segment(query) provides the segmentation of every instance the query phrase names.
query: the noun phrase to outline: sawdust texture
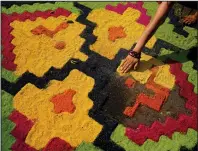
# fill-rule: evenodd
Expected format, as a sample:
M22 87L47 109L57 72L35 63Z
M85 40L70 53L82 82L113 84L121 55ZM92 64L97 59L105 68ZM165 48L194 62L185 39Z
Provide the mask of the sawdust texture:
M85 40L78 35L84 30L85 26L75 21L77 15L71 15L68 17L60 16L56 18L52 17L45 19L39 17L34 21L27 20L24 22L14 21L10 24L14 28L11 34L15 37L12 41L12 44L16 46L13 51L16 56L14 63L18 65L15 72L17 75L21 75L25 72L28 71L40 77L44 75L44 73L48 71L52 66L56 68L60 68L71 58L77 58L83 61L87 60L87 56L80 52L80 48ZM40 35L36 35L32 34L31 30L34 29L40 25L42 25L49 30L53 31L62 23L68 20L72 20L74 23L70 25L65 29L63 29L56 33L52 38L48 36L42 34ZM54 46L58 40L67 43L67 47L64 47L61 51L57 51L57 50Z
M66 90L64 93L60 94L57 95L52 98L51 101L52 102L54 103L54 107L55 113L59 113L66 112L73 113L75 111L75 107L72 101L73 98L76 93L76 91L69 89L70 90Z
M137 10L130 8L129 8L121 15L114 12L103 9L100 9L94 10L89 14L88 19L92 21L93 22L97 23L97 27L94 29L94 33L97 37L97 41L92 45L89 47L94 51L95 51L108 58L109 59L113 59L120 49L121 48L123 48L129 50L140 36L144 30L146 26L137 23L136 21L139 17L141 13ZM126 32L126 36L127 37L118 39L114 42L109 40L109 38L108 29L113 26L117 26L116 27L122 26L124 29L125 34ZM152 48L156 41L156 37L152 37L148 42L146 46L150 48Z
M27 144L39 150L40 149L46 146L46 145L52 138L57 137L61 138L67 142L73 147L79 146L82 141L93 142L100 132L103 126L101 125L88 116L88 110L93 107L93 102L88 98L88 94L92 89L94 85L94 80L82 73L77 70L72 70L68 77L64 81L60 81L52 80L46 89L39 89L34 86L35 85L29 84L25 86L15 95L13 104L15 109L16 109L23 114L29 119L36 121L28 134L25 141ZM73 104L77 107L73 114L64 112L58 114L54 112L54 104L50 101L52 97L64 92L69 89L71 89L77 92L73 98Z
M125 38L126 36L125 31L124 33L124 29L121 25L120 27L111 27L108 29L109 35L109 37L108 37L110 41L116 42L115 41L115 40L121 38Z

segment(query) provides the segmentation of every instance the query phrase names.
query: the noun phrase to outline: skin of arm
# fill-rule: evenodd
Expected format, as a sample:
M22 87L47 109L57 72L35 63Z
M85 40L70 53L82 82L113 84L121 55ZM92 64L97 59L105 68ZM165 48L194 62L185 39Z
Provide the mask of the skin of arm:
M134 51L138 53L140 53L142 49L145 45L147 42L152 36L159 26L160 25L164 22L167 14L172 5L172 2L164 2L166 1L162 2L161 3L158 8L155 15L151 21L147 26L141 36L137 42L137 43L133 50ZM128 72L131 68L134 68L135 71L137 67L139 62L139 59L133 57L129 55L125 58L125 59L121 65L121 72L124 73Z

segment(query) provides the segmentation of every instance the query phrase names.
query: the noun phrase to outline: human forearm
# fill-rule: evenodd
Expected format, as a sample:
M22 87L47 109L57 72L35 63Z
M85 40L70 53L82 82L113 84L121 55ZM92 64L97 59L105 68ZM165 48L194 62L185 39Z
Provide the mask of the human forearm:
M165 17L171 5L171 2L162 2L158 8L156 13L152 20L151 21L145 29L140 38L137 42L137 43L135 47L133 50L137 52L141 52L142 49L149 39L154 33L154 32L160 23L164 21Z
M164 19L171 5L171 2L162 2L158 8L156 13L154 17L145 30L142 34L135 47L132 51L130 51L128 55L122 63L121 66L121 72L124 73L128 72L132 67L135 71L137 69L139 62L140 58L140 54L139 54L146 43L150 38L153 34L155 30L156 30L158 26Z

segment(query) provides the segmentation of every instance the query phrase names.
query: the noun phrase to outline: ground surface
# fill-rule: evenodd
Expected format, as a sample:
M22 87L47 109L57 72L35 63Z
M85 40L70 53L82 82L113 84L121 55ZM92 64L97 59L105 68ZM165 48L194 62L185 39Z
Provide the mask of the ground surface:
M76 3L70 2L36 3L14 5L4 2L2 9L2 126L2 150L25 151L34 151L38 150L49 151L97 151L101 150L108 151L164 151L195 150L197 139L197 65L196 59L197 51L197 31L195 27L183 26L178 22L179 6L175 7L170 13L164 24L160 27L144 48L140 65L137 71L131 71L126 74L121 74L119 68L121 62L135 43L157 9L158 3L154 2L132 2L128 3L110 2L84 2Z

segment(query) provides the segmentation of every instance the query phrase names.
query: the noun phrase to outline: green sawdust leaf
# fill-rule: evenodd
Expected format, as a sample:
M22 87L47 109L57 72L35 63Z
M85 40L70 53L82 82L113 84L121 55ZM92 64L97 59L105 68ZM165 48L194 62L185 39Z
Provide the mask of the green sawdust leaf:
M20 14L24 12L25 11L32 12L32 13L38 10L39 11L54 10L58 8L63 8L72 12L73 13L79 14L80 13L78 9L77 8L73 6L73 2L55 2L54 4L50 3L46 3L40 4L41 3L36 3L32 5L25 4L20 6L16 5L13 5L9 8L2 7L2 12L8 14L10 14L16 12ZM118 4L119 3L127 3L125 2L78 2L86 6L92 8L90 9L104 8L107 4L114 5Z
M15 125L15 124L11 122L8 118L8 117L12 111L13 109L12 105L12 101L13 97L9 94L6 92L2 90L1 92L2 100L2 150L5 151L10 151L11 144L12 145L15 141L15 139L10 133L14 127Z
M1 77L7 80L8 81L12 82L16 82L17 78L18 80L18 76L16 76L13 72L9 71L4 68L1 68Z
M92 144L90 143L82 142L76 149L75 151L102 151L102 150L96 147Z
M73 7L73 2L55 2L55 4L49 3L45 3L41 4L39 3L35 3L32 5L25 4L20 6L16 5L12 5L11 7L7 9L4 7L2 7L2 12L8 14L10 14L16 12L20 14L24 12L25 11L32 12L32 13L38 10L39 11L54 10L58 8L63 8L68 10L72 12L72 13L76 13L79 14L79 10L77 8Z
M156 2L148 2L144 1L143 8L147 9L147 15L151 16L152 17L153 17L157 9L158 5L158 3Z
M198 86L197 72L194 68L193 70L193 62L188 60L187 57L188 51L178 52L179 53L174 53L174 51L168 50L164 48L163 47L160 51L160 53L158 59L163 60L165 60L169 58L173 60L175 60L181 63L182 63L183 67L182 65L182 70L189 75L188 77L188 81L194 85L194 91L197 95L198 91L197 84Z
M191 149L196 145L197 141L197 133L196 131L192 129L188 129L187 133L186 134L178 133L180 132L175 132L172 137L172 139L169 139L169 138L165 136L161 136L158 142L155 142L149 139L141 146L138 145L127 138L127 136L125 136L125 127L122 125L118 125L111 137L112 140L116 143L122 147L127 151L131 151L132 148L133 150L134 151L180 151L178 150L182 147L180 146L185 146L186 148Z
M168 21L169 23L169 18L167 18L165 23L160 26L157 30L155 34L156 38L161 39L174 45L180 48L187 50L191 48L192 47L197 45L197 38L196 40L197 33L196 29L191 28L187 27L183 29L185 30L189 33L188 37L185 38L185 37L181 35L176 33L177 32L173 32L174 28L173 24L169 24Z
M188 79L188 81L192 83L195 87L194 86L194 91L197 95L198 92L197 87L198 83L197 76L197 71L193 69L193 65L192 61L188 61L188 62L183 63L182 70L187 73L189 74Z
M184 27L184 30L188 32L189 34L187 38L186 38L183 36L174 32L173 33L174 26L173 24L169 24L170 19L168 17L163 24L158 28L155 34L155 37L159 39L161 39L174 45L180 48L187 50L191 48L192 47L197 45L197 30L193 28L189 27ZM143 7L147 9L147 14L153 17L155 14L158 7L158 4L155 2L144 2L144 3Z
M79 2L79 3L88 7L92 9L105 8L105 6L109 4L110 5L116 6L116 5L120 3L124 4L128 2Z

